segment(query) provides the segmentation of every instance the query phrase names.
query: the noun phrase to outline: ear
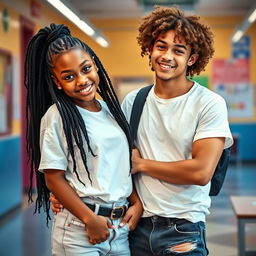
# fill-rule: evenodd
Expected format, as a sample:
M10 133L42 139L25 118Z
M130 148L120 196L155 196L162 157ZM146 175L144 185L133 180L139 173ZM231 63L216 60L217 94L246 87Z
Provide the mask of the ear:
M63 89L62 88L61 84L57 78L53 75L51 75L51 77L54 82L59 90Z
M195 53L190 56L187 64L188 66L192 66L197 60L199 56L199 55Z

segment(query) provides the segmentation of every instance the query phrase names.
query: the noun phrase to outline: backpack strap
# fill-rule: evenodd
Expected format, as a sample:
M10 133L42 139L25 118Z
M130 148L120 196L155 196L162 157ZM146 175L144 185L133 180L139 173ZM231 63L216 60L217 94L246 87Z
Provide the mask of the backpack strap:
M135 98L132 108L130 120L130 128L132 140L134 142L136 138L141 115L143 110L144 105L148 94L153 85L149 85L140 89Z

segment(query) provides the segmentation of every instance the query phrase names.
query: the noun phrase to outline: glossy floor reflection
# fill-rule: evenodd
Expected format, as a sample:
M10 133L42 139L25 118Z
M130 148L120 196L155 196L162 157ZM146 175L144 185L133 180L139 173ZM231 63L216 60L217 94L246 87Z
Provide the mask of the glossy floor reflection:
M245 165L231 165L228 171L227 177L220 195L212 198L211 214L207 217L207 239L210 256L237 256L237 226L236 219L233 213L229 199L230 195L251 195L256 196L256 164L247 164ZM30 208L24 207L14 212L5 220L0 221L0 256L50 256L50 224L48 229L46 226L45 214L44 213L33 215L34 207L33 204ZM246 231L248 235L247 244L249 249L256 250L256 225L253 224L247 227Z

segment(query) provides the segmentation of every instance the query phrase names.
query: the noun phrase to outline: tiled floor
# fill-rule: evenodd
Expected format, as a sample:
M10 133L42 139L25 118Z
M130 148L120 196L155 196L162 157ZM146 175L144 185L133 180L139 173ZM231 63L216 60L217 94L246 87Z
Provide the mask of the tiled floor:
M229 195L251 195L256 196L256 165L248 164L247 165L235 166L236 165L230 166L224 186L219 196L212 198L211 214L207 217L207 239L210 256L237 256L237 232L236 219L233 213L229 199ZM0 222L0 256L50 256L50 228L47 229L44 214L39 214L33 215L33 207L26 208L26 207L10 215L8 220ZM256 225L252 224L247 226L246 232L248 236L247 243L249 249L256 250Z

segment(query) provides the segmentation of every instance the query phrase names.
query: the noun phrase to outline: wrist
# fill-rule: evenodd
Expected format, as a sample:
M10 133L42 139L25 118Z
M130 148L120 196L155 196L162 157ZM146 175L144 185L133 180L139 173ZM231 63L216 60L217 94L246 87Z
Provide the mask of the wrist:
M147 168L146 169L147 164L146 166L147 163L147 160L146 160L142 158L140 158L138 162L138 168L140 172L146 172Z
M97 215L93 212L90 210L88 214L88 212L83 215L85 216L82 216L81 220L86 226L89 222L93 222L91 221L96 218Z

